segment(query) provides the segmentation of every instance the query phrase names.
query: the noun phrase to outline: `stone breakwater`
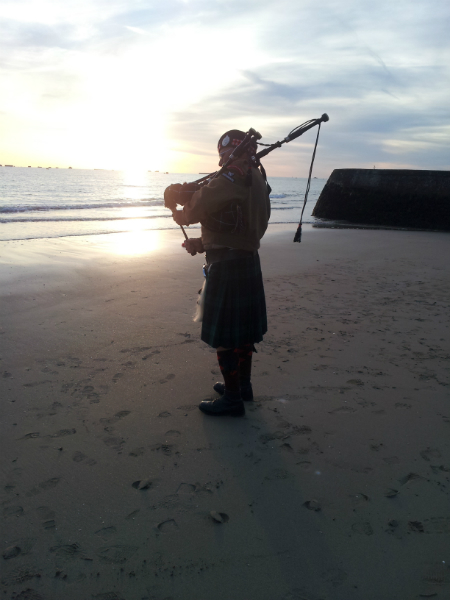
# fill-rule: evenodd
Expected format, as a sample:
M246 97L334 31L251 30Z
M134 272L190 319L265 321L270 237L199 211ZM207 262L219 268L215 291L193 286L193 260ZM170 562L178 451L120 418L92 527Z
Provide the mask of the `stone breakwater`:
M329 178L317 202L312 214L316 217L337 220L344 220L352 223L443 230L450 231L450 171L370 169L335 169Z

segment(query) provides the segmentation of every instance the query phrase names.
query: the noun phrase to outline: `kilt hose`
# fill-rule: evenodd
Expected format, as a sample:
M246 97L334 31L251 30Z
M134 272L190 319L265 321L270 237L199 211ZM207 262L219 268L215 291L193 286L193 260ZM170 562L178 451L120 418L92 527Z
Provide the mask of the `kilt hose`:
M261 342L267 330L267 319L264 289L259 256L257 252L249 253L244 256L230 260L220 260L209 265L205 292L204 309L202 324L201 339L212 347L239 348L247 344L252 344Z

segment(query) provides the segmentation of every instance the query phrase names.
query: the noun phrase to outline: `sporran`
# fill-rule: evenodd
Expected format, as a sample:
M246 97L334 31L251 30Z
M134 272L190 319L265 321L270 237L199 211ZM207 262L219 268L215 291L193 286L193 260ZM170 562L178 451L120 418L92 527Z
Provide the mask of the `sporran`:
M203 318L205 298L206 287L207 283L207 279L205 277L205 280L201 289L199 292L199 296L197 300L196 312L195 313L193 320L195 322L202 322Z

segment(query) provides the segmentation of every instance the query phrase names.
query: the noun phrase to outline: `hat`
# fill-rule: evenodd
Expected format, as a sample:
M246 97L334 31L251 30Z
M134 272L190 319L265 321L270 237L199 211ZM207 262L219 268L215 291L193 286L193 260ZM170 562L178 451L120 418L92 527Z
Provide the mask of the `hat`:
M232 147L237 147L245 139L246 133L242 131L238 130L230 130L222 135L218 142L218 151L219 153ZM256 149L256 145L250 145Z

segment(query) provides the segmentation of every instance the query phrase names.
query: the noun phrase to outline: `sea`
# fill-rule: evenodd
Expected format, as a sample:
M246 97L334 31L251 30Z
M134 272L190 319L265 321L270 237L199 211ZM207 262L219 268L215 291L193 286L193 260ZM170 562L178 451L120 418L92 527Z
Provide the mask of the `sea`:
M109 234L153 230L177 229L170 213L163 205L164 189L171 184L195 181L203 174L184 174L143 171L93 170L50 168L4 167L0 170L0 240L5 241ZM298 223L303 205L307 182L306 178L270 177L271 195L271 224ZM309 194L303 217L303 223L316 224L325 220L315 218L311 214L327 179L313 178L311 184Z

